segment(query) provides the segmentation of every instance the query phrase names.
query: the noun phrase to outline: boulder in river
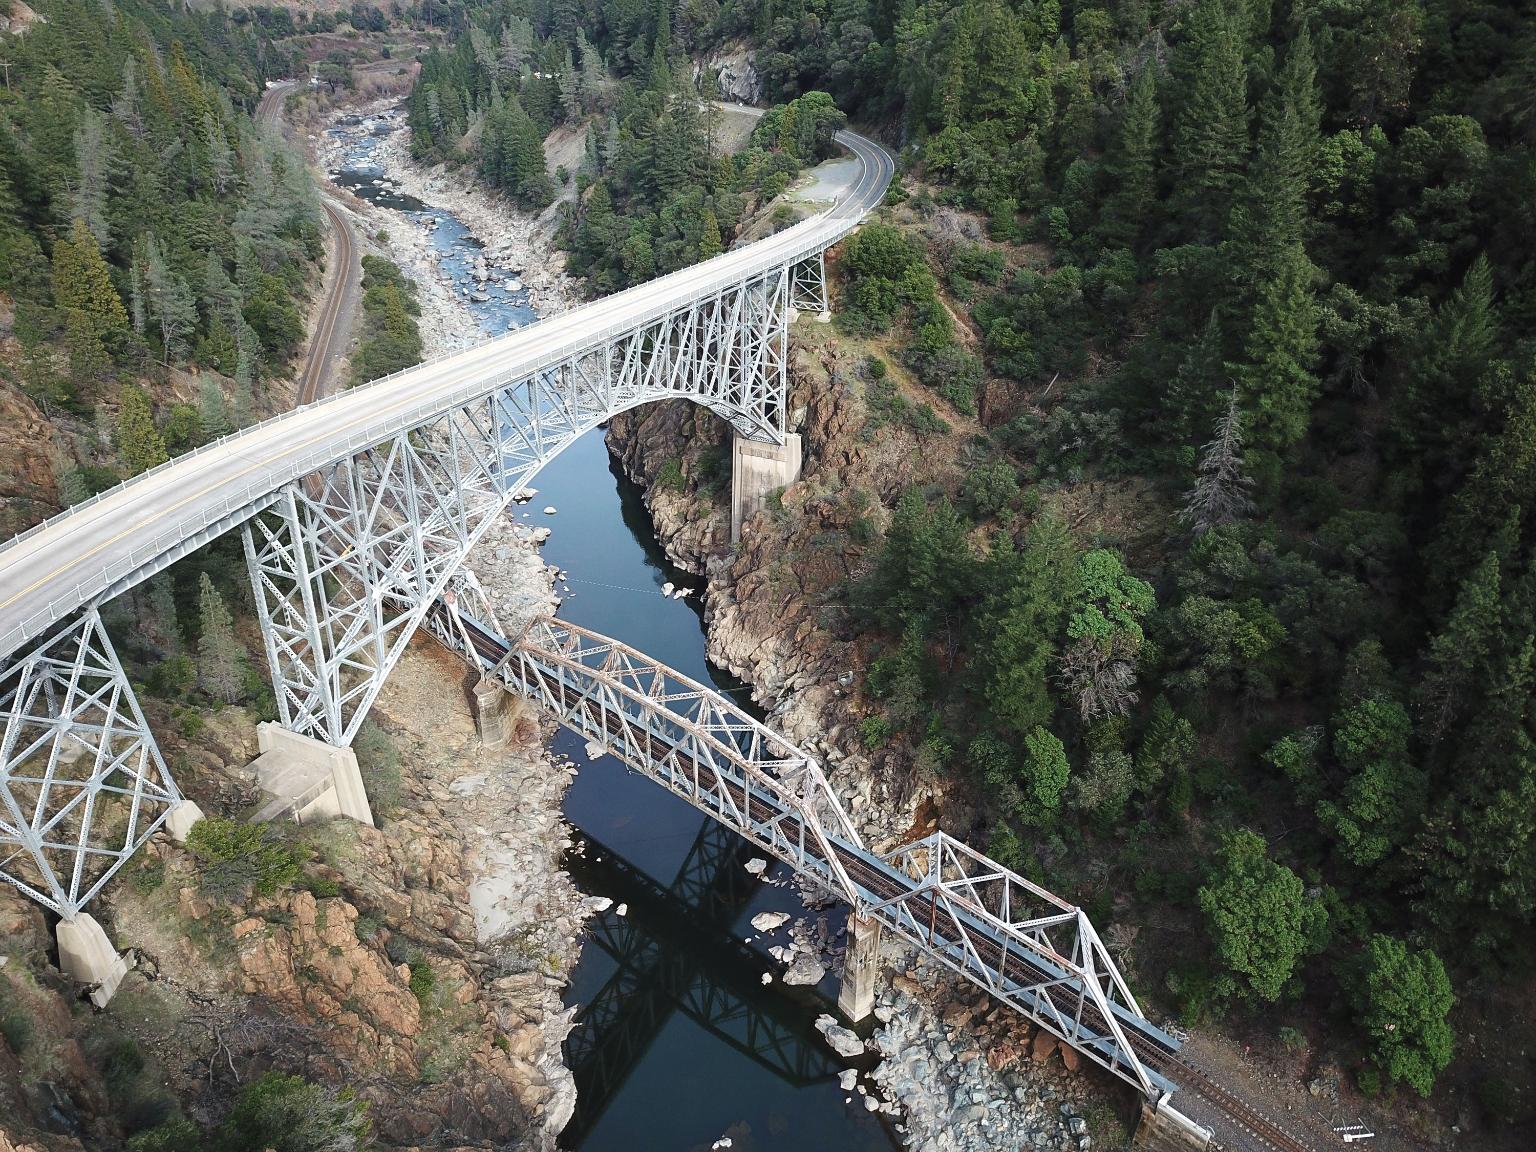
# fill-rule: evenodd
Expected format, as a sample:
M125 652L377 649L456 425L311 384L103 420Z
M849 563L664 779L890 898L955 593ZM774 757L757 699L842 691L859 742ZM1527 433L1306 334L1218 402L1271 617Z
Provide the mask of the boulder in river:
M794 986L816 986L826 974L825 968L810 953L797 953L783 979L784 984Z
M816 1019L815 1026L825 1037L829 1045L843 1057L850 1058L863 1054L865 1050L863 1041L852 1031L837 1024L832 1016L824 1013Z

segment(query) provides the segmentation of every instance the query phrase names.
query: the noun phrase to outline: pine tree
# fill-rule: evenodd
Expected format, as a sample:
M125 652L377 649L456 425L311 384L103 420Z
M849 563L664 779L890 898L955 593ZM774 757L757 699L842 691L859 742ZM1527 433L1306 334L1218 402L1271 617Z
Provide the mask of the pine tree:
M199 591L200 633L198 644L198 678L200 686L210 695L227 703L237 703L244 694L244 658L243 651L234 633L232 617L207 573L203 572L200 577Z
M233 430L225 397L219 381L210 373L203 373L199 380L199 392L198 411L204 433L210 441L226 435Z
M148 582L145 608L140 618L146 635L167 655L179 654L184 644L178 619L173 578L167 573L160 573Z
M137 386L127 385L121 391L116 428L117 451L131 477L166 462L168 455L162 439L155 425L147 396Z
M1161 426L1166 439L1180 446L1188 445L1219 419L1223 384L1231 384L1226 376L1223 349L1224 335L1219 311L1212 309L1195 340L1191 341L1172 379L1157 398L1161 411Z
M1242 415L1234 388L1227 412L1215 423L1215 437L1204 446L1196 484L1187 497L1178 518L1198 536L1218 527L1237 522L1253 508L1248 493L1252 481L1242 471Z
M75 218L69 236L55 242L52 261L52 281L55 300L65 314L72 364L79 375L98 376L110 368L110 351L129 327L128 315L111 280L109 268L94 238L83 219Z
M148 313L156 324L162 347L162 362L168 365L172 357L183 351L185 335L195 328L197 317L196 305L187 284L169 265L160 242L152 233L145 243L145 257L140 270L142 277L144 298Z
M567 120L574 122L580 118L582 110L582 91L581 76L575 65L571 49L567 47L564 52L558 83L560 100Z
M581 89L585 107L589 110L597 106L600 100L606 72L600 52L587 40L583 31L577 30L577 44L579 63L581 74Z
M1427 670L1418 688L1417 701L1420 714L1420 734L1432 748L1442 739L1479 684L1501 627L1500 555L1491 551L1462 584L1454 608L1442 631L1433 638L1426 656Z
M1150 64L1143 68L1132 87L1114 154L1107 168L1112 188L1100 218L1099 232L1105 244L1111 247L1133 247L1146 228L1156 197L1157 154L1159 143L1159 108L1155 70Z
M1436 312L1409 356L1408 394L1395 410L1403 464L1421 477L1431 493L1442 494L1453 489L1477 454L1483 413L1490 409L1485 398L1497 366L1495 357L1500 335L1494 296L1492 270L1486 255L1480 253L1468 269L1460 285Z
M215 191L221 195L227 194L234 184L236 175L233 150L226 139L222 127L211 113L204 117L203 132L211 180Z
M1318 315L1314 287L1317 272L1298 241L1278 255L1271 277L1260 283L1244 345L1244 361L1227 365L1249 414L1250 446L1258 451L1268 481L1277 480L1279 456L1306 435L1319 385L1312 370L1318 353Z
M717 218L713 210L706 207L703 214L699 247L699 260L705 260L721 253L723 249L722 239Z
M111 159L105 127L107 118L87 106L74 136L77 172L72 198L72 215L84 223L99 246L106 247L110 242L110 232L106 214L106 203Z
M1171 130L1170 165L1174 191L1172 214L1191 238L1209 243L1221 233L1243 168L1248 138L1248 114L1244 60L1244 30L1225 0L1203 0L1190 14L1184 26L1184 39L1176 53L1174 71L1177 88L1183 95L1175 110Z

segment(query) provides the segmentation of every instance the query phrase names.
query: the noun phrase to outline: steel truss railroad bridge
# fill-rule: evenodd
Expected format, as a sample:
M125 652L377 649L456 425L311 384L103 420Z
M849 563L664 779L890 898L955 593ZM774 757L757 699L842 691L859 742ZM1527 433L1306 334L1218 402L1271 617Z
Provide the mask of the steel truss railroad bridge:
M679 397L710 407L742 438L781 444L787 435L787 328L798 310L827 311L823 254L880 202L895 167L888 153L847 131L838 139L859 161L857 179L834 207L764 240L485 343L289 412L171 461L57 515L0 548L0 876L71 924L113 875L183 804L100 617L101 606L229 530L240 529L283 728L334 746L347 747L415 630L435 612L440 636L519 693L851 905L858 920L880 924L937 957L1166 1109L1177 1042L1147 1021L1084 912L942 832L879 856L865 848L816 762L715 694L620 644L555 620L540 620L514 645L466 617L448 629L443 597L470 550L544 464L584 433L632 406Z

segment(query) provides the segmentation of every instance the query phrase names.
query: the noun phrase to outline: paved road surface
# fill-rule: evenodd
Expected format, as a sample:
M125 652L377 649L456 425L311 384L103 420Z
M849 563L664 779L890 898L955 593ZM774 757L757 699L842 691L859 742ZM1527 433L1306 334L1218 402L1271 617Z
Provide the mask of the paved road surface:
M284 485L359 450L651 322L686 304L764 272L813 255L839 240L881 201L895 168L886 150L853 132L843 132L837 138L860 162L852 183L834 207L769 238L462 351L296 409L148 472L56 517L0 548L0 658L12 654L59 619L97 598L117 594L268 506Z

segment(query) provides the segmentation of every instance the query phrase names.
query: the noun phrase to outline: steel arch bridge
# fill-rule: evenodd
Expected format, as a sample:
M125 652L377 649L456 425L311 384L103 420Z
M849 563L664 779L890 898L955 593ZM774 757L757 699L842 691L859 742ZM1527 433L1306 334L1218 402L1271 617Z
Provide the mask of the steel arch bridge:
M682 398L711 408L744 437L781 443L787 431L787 328L798 310L826 311L824 253L879 203L895 169L888 152L855 133L837 138L859 161L857 178L836 205L774 236L485 343L297 409L182 456L54 517L0 546L0 876L69 921L183 802L99 618L102 605L225 532L241 529L282 727L336 746L348 745L423 616L483 534L543 465L585 432L624 410L652 401Z

